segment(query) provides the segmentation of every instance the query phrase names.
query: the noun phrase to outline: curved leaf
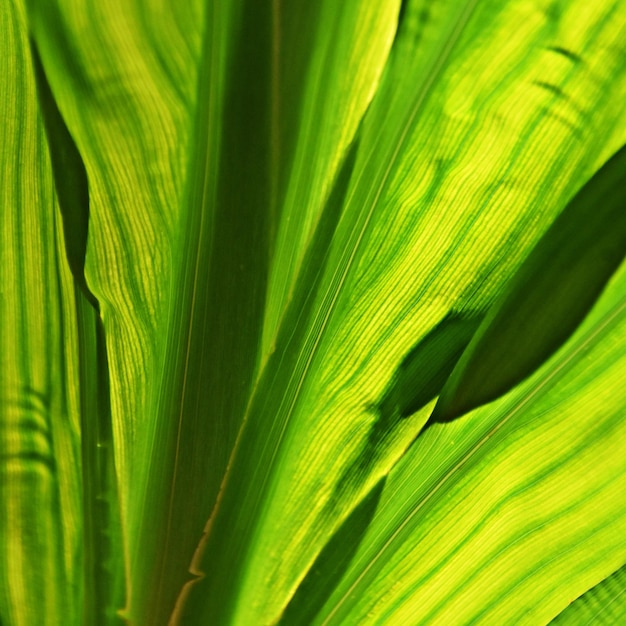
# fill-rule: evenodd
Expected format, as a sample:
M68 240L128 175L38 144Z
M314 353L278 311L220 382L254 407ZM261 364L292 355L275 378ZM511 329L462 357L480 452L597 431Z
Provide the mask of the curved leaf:
M626 432L622 414L626 396L622 382L626 341L626 266L622 266L584 323L560 351L523 384L489 406L476 410L469 419L445 425L434 424L415 444L389 476L377 512L355 559L313 624L434 623L547 623L577 595L621 565L626 555L626 512L624 454Z
M623 147L588 181L554 222L511 280L507 290L493 306L444 387L429 422L447 422L508 391L551 355L579 325L608 280L626 254L626 147Z

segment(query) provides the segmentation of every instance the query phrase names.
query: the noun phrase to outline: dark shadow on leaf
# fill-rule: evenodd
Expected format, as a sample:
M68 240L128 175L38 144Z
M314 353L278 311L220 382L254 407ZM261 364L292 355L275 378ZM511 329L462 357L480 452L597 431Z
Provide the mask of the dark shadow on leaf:
M438 395L481 322L482 316L452 311L414 345L401 360L380 400L365 407L369 412L376 414L378 418L373 425L366 440L353 463L347 468L339 479L330 501L330 506L338 506L352 492L358 491L377 462L383 456L400 422L414 414L424 407Z
M417 412L437 396L481 322L482 317L470 317L451 312L431 331L416 344L405 356L398 366L384 395L376 405L379 418L374 431L382 429L396 418L406 418Z
M447 381L428 423L451 421L476 408L505 394L544 364L570 337L588 314L613 274L624 260L626 249L626 145L610 158L573 198L532 250L488 313L483 323Z
M285 610L278 624L285 626L306 626L312 623L314 619L334 590L352 561L375 514L387 477L380 480L343 522L320 553L303 580Z
M74 279L89 302L95 309L99 310L98 302L87 286L84 273L89 221L89 197L87 173L80 153L64 121L49 84L35 43L31 40L31 49L38 96L46 133L53 174L62 220L67 260Z

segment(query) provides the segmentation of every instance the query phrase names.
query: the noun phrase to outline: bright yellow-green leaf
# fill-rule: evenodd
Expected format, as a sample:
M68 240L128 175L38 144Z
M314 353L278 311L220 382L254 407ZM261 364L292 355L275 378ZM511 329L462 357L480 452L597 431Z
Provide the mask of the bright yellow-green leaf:
M553 223L510 281L510 285L500 299L494 304L443 388L438 402L429 419L429 423L450 421L508 391L546 360L580 324L609 279L624 258L626 247L626 188L626 147L623 147L587 182ZM505 354L501 346L508 346Z
M551 622L556 625L572 625L587 624L610 625L622 623L626 617L626 598L624 577L626 573L626 569L623 567L602 581L578 598Z
M506 395L446 425L424 427L458 360L479 353L498 357L471 367L465 381L488 376L495 361L514 368L520 357L509 334L487 335L485 352L476 352L471 339L508 289L525 303L552 253L535 260L526 291L511 280L545 233L562 222L561 211L626 140L626 5L612 0L384 0L293 0L129 0L9 0L0 9L1 140L2 244L0 415L0 622L11 624L168 624L238 626L310 624L547 623L571 602L626 563L625 435L619 417L624 411L624 269L619 270L596 302L601 283L564 329L560 321L541 322L542 306L529 307L528 317L567 343L543 352L504 389ZM562 275L553 266L548 274L557 294ZM514 311L502 323L519 324Z
M504 623L545 624L591 584L618 568L626 559L626 503L623 497L626 475L623 372L626 341L626 265L622 267L582 326L554 357L523 384L501 399L448 425L433 425L414 445L390 475L374 519L351 566L313 624L370 623Z

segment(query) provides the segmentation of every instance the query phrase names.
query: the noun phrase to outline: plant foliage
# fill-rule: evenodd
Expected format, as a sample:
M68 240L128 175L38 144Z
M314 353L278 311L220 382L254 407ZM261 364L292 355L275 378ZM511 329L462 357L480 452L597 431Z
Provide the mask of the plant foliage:
M626 545L626 189L626 6L621 0L291 0L6 0L0 4L0 355L0 624L15 626L290 625L619 623L624 614Z

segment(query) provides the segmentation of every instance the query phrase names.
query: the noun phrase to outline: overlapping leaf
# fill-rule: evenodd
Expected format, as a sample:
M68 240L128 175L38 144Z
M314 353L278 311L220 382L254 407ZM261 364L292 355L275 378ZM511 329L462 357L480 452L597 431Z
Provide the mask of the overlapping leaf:
M45 558L51 573L84 589L87 621L114 621L119 573L125 565L127 580L126 617L133 623L263 624L460 622L472 619L542 622L624 563L623 434L618 417L625 401L618 383L623 370L623 271L576 334L534 377L497 402L449 426L434 426L414 443L457 359L525 256L582 184L625 141L626 13L621 2L389 1L376 6L363 0L260 3L250 0L173 3L145 0L105 5L89 0L28 1L28 12L3 9L3 28L19 34L21 57L1 73L28 108L39 143L28 171L44 172L27 236L6 213L7 280L48 272L45 286L22 288L3 301L3 327L14 333L5 354L22 354L5 368L20 378L1 383L9 402L29 395L31 370L67 372L63 400L42 416L71 415L71 427L54 436L54 455L68 477L37 484L85 524L86 572L77 576L79 521L64 527L59 513L27 507L25 522L42 525L72 550ZM75 251L86 242L84 228L48 223L39 213L53 202L50 168L35 118L34 89L21 86L29 27L45 84L87 176L89 212L85 283L102 313L110 366L111 424L116 466L96 449L103 439L86 414L99 411L97 382L84 363L101 352L94 342L95 312L74 304L76 290L63 260L53 261L65 246L75 278L82 276ZM112 523L95 523L94 493L108 503L107 520L117 505L110 477L115 468L124 542L114 535L99 554L95 545ZM79 623L80 602L61 585L46 595L50 621L66 606L69 623ZM9 169L7 205L20 204L29 174ZM31 312L43 299L65 312L44 328ZM83 492L76 485L78 415L82 420ZM31 488L17 486L1 506L24 506ZM6 145L18 145L29 134L17 123L5 132ZM75 188L55 168L60 205ZM23 254L35 232L43 254L24 264ZM57 164L64 143L48 130L52 162ZM11 413L19 445L29 445L20 415ZM13 611L26 601L16 595L2 610ZM3 560L13 554L7 537ZM7 451L16 445L8 429ZM24 608L20 620L36 619Z
M243 623L274 621L338 523L403 453L425 419L425 411L408 420L384 417L375 409L402 358L451 312L469 319L484 312L506 277L596 161L621 114L624 56L620 47L625 16L609 5L588 11L583 29L579 7L570 4L557 13L515 3L467 5L447 8L431 26L438 35L424 58L416 54L414 64L395 66L393 55L380 91L365 122L345 208L325 258L317 291L294 301L292 317L286 316L284 335L249 408L248 420L226 483L220 508L212 520L202 568L207 577L197 584L197 601L190 606L207 620ZM572 118L577 109L594 111L593 124L604 125L597 134L586 127L583 117ZM406 38L416 36L407 26Z
M429 422L443 422L452 420L508 391L546 360L579 325L624 257L626 248L626 188L626 147L622 147L582 188L558 217L512 278L504 293L492 307L447 381ZM502 345L508 348L503 359Z
M390 475L374 519L353 562L313 624L366 623L463 623L476 620L492 623L547 623L574 597L622 565L626 557L624 483L626 479L623 453L626 437L623 420L624 400L623 375L626 334L626 265L622 267L579 330L555 356L522 385L493 404L477 410L448 425L433 425L416 443Z

